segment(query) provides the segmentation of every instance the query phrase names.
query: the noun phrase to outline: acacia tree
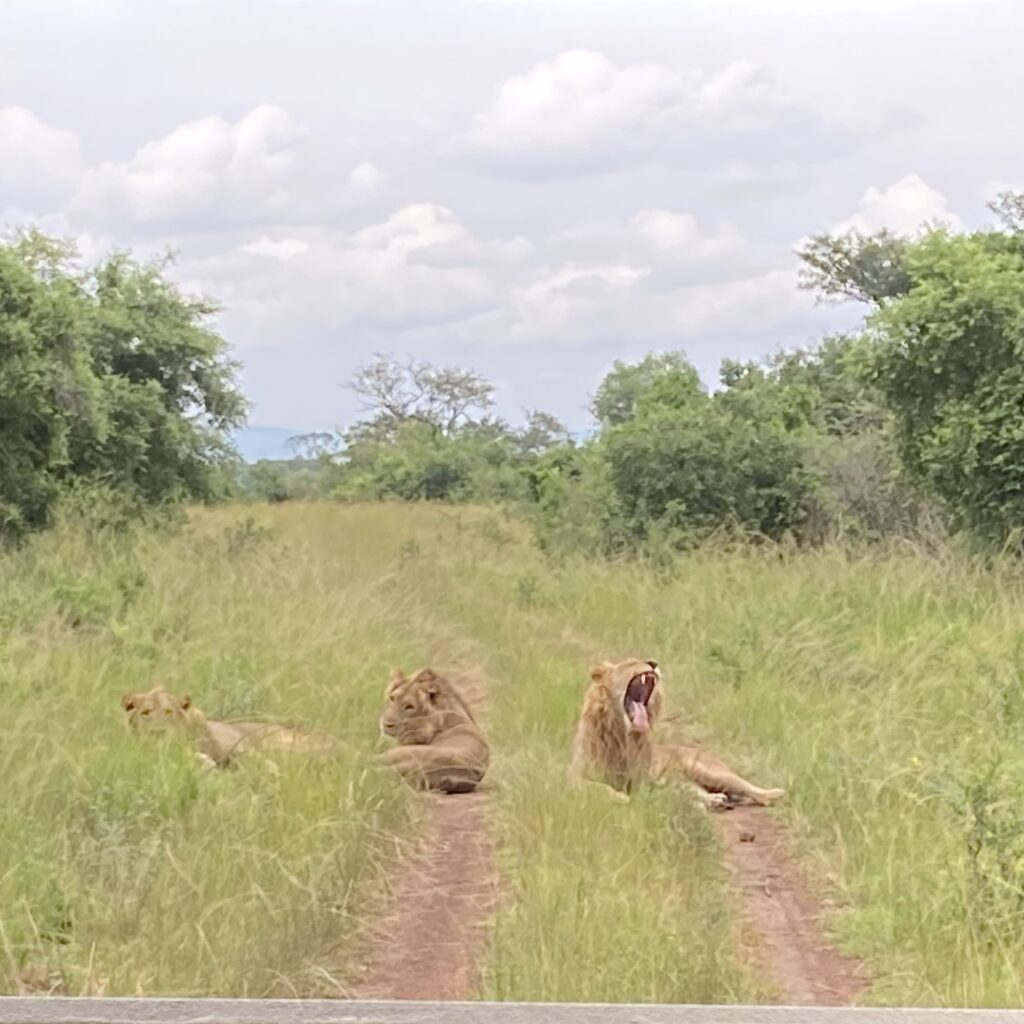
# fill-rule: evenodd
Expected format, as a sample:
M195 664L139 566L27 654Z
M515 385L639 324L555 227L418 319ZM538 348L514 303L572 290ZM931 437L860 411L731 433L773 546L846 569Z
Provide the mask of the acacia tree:
M368 417L348 428L342 435L344 447L337 455L338 471L332 475L331 492L343 497L442 500L525 500L529 487L527 470L546 450L568 442L568 432L556 418L540 411L527 411L525 424L517 429L487 412L493 405L494 385L473 371L378 355L375 360L359 369L349 387L362 397Z
M819 300L828 301L852 300L874 304L906 294L912 286L905 257L909 241L884 229L871 235L855 231L834 235L824 233L813 236L796 252L802 263L798 279L800 288L817 292Z
M989 209L994 212L1001 227L1010 234L1019 238L1024 238L1024 193L1006 191L999 194L996 199L989 203Z
M437 367L410 359L402 361L390 356L378 355L374 361L359 368L349 386L363 399L365 409L383 426L392 428L408 422L422 423L436 434L447 438L460 426L471 423L493 405L494 385L474 372L446 366Z

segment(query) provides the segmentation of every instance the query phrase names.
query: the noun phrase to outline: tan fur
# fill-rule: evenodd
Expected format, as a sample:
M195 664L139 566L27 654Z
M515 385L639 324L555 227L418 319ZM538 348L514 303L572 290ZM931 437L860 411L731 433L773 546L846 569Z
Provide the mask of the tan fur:
M334 753L337 748L336 741L330 736L304 734L274 723L243 722L229 722L207 719L192 703L189 695L178 696L167 692L161 684L147 691L123 694L122 704L129 727L140 733L177 731L195 743L198 749L197 756L206 767L231 767L239 755L254 751L264 754L271 752L298 752L312 754Z
M766 806L785 794L783 789L763 789L748 782L723 763L696 747L659 745L654 743L652 733L662 714L664 703L664 684L656 662L631 658L617 664L606 662L591 668L591 682L584 699L582 712L575 736L570 776L574 782L589 781L603 786L618 799L629 800L628 794L641 782L666 782L681 775L705 808L723 808L733 800L745 799ZM630 680L653 673L656 682L646 706L651 728L646 731L633 730L624 704Z
M482 779L489 764L489 749L470 711L456 689L448 680L425 668L408 678L398 668L392 671L386 691L386 706L380 718L381 733L396 740L397 745L381 754L381 760L394 768L413 788L435 790L448 793L473 791Z

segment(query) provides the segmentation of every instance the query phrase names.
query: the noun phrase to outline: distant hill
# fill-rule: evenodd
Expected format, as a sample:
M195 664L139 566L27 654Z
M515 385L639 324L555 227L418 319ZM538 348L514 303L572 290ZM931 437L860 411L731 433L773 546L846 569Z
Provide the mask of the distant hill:
M280 427L250 426L236 432L233 439L245 461L251 463L264 459L290 459L294 457L294 453L287 444L289 438L307 432L300 429L292 429Z

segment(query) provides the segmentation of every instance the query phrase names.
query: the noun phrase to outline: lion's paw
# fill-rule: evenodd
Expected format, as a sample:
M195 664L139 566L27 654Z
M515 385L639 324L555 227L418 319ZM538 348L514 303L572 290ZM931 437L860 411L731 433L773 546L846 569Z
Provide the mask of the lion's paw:
M731 802L727 794L721 793L708 793L702 799L703 805L709 810L725 810L731 808Z

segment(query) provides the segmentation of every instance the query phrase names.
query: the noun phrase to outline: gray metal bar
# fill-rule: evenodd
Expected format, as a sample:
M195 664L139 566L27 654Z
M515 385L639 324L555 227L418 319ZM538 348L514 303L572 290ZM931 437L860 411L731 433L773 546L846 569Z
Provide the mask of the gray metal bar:
M1024 1010L988 1010L624 1004L504 1003L465 1002L455 1003L325 1000L145 998L0 997L0 1024L440 1024L446 1020L480 1024L1024 1024Z

